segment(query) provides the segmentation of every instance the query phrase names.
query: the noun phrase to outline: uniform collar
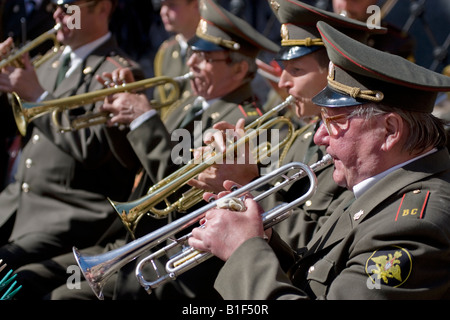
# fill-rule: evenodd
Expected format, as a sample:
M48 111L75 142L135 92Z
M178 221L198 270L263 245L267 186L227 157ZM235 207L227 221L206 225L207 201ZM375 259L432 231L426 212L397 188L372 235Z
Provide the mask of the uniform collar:
M71 54L71 66L68 71L67 76L69 76L76 68L79 65L97 48L101 46L104 43L111 38L111 31L101 37L95 40L72 51L71 46L66 46L63 51L61 58L67 54Z
M356 199L357 198L358 198L364 193L372 186L390 173L400 168L405 166L410 163L424 157L437 151L436 147L428 152L418 156L405 162L395 166L379 174L369 178L359 183L353 187L353 191Z

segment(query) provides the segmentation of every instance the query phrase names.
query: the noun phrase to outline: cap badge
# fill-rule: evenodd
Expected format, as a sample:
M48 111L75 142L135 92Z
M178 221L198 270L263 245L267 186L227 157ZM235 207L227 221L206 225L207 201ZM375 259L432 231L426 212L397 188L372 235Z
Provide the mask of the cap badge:
M273 0L271 0L270 3L270 5L275 12L277 12L279 9L280 8L280 4L277 2Z
M202 19L201 19L198 26L199 29L202 34L206 34L207 33L208 25L206 20Z
M235 50L236 51L240 49L240 44L234 41L221 38L207 33L208 29L208 23L205 19L201 19L197 27L197 31L196 32L197 36L198 36L206 40L218 45L223 46L231 50Z
M334 80L335 76L335 68L333 62L330 61L329 63L328 74L328 79L330 79Z
M199 3L199 8L201 8L201 10L207 10L207 8L204 0L201 0Z
M289 40L289 32L287 26L284 24L282 24L280 32L281 37L283 41L285 41Z

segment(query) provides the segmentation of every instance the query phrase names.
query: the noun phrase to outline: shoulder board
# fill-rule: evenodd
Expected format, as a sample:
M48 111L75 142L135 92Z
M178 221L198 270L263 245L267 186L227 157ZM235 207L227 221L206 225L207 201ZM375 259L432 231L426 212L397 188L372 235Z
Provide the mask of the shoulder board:
M395 221L397 221L408 218L422 219L425 213L426 205L429 199L430 191L417 189L416 190L404 194L402 198L398 209L396 214Z
M113 64L118 68L128 67L132 67L134 65L133 61L130 60L122 56L112 53L111 55L106 58L107 61Z
M254 101L247 101L240 104L238 105L239 109L244 116L245 117L258 117L262 115L263 113L259 107L258 107L256 102Z
M164 50L178 43L175 38L171 38L166 40L160 45L159 50Z

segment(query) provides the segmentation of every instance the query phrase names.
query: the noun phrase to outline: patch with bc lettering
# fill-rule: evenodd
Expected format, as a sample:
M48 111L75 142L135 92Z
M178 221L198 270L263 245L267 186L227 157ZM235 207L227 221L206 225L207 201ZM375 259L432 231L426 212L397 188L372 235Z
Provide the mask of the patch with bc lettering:
M410 254L406 249L396 246L389 246L378 250L374 251L367 261L366 264L366 271L373 283L377 283L395 287L401 286L410 276L412 268L412 259Z
M400 203L395 219L395 221L406 218L411 218L422 219L424 215L427 202L429 197L430 191L427 191L418 189L411 192L404 194Z

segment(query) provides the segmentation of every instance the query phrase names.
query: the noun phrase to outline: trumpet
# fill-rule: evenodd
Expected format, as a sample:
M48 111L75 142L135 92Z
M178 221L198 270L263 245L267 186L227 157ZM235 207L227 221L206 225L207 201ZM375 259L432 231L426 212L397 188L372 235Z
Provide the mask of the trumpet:
M200 221L205 215L207 211L215 207L220 202L233 199L241 199L246 194L268 184L275 179L283 178L285 179L264 191L253 199L259 201L307 176L310 181L310 186L306 193L294 201L280 205L263 213L262 218L265 230L291 216L294 208L302 204L316 192L317 182L315 172L334 162L330 155L325 155L322 159L310 166L297 162L286 164L217 200L210 203L177 220L142 237L132 241L120 248L98 255L90 256L82 255L76 247L72 248L75 258L83 274L94 293L100 300L104 299L103 288L112 274L147 251L168 240L173 242L140 261L135 271L137 279L149 294L156 288L164 283L175 279L181 274L191 269L212 256L210 253L198 251L186 245L191 233L187 234L177 239L173 239L173 236ZM170 250L179 247L180 253L174 255L166 264L166 273L162 274L156 267L154 260L164 255ZM153 281L146 281L142 275L142 269L147 263L152 263L157 278ZM292 169L296 172L288 176Z
M147 214L155 218L160 219L165 217L172 212L185 212L194 205L200 202L204 191L193 187L179 197L177 201L170 203L167 197L174 193L189 181L210 166L218 161L223 160L229 154L252 139L256 138L265 130L276 125L284 124L288 126L288 132L286 137L275 146L270 146L271 152L281 148L288 142L294 131L293 125L289 119L282 117L271 118L276 114L288 106L293 104L295 100L294 96L289 96L281 103L245 127L245 131L256 128L256 129L242 137L223 153L218 153L205 159L199 163L198 159L194 159L150 188L146 195L136 200L125 202L119 202L108 199L120 217L125 227L133 238L136 227L141 218ZM164 201L167 207L161 209L156 206ZM271 154L268 151L266 155Z
M53 28L42 34L33 40L24 45L23 47L17 50L12 53L6 58L0 61L0 69L12 65L17 67L21 67L23 65L19 61L20 57L29 52L44 42L49 40L53 41L53 46L51 50L46 54L33 60L33 67L37 68L46 61L52 56L58 52L60 45L56 38L56 34L61 28L61 24L56 24Z
M173 86L170 97L162 104L154 106L156 108L171 104L179 99L179 86L181 82L192 78L192 73L188 73L174 78L162 76L142 80L120 86L110 88L106 88L95 91L63 98L40 102L25 102L14 91L12 94L12 105L15 121L20 133L25 137L27 125L35 119L45 114L52 112L52 119L55 126L62 132L71 131L106 122L108 118L108 114L100 112L87 114L74 119L69 127L64 127L59 120L59 113L65 110L73 109L83 105L98 102L109 96L117 93L135 90L142 90L161 85L169 84Z

